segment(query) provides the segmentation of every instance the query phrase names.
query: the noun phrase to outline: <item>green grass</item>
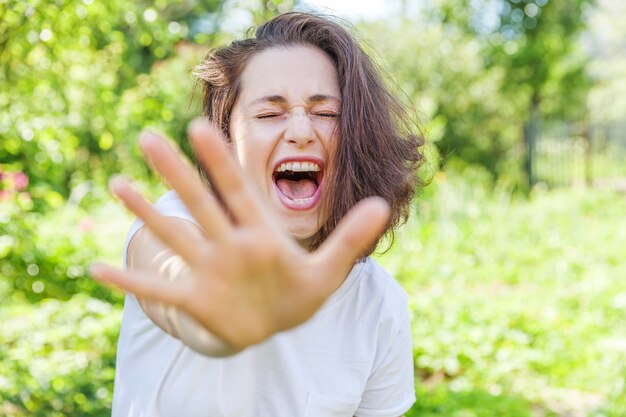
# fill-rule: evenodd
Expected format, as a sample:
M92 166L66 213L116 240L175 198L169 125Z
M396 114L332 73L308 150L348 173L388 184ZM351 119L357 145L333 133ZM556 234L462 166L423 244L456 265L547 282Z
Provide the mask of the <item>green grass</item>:
M626 195L590 189L566 189L534 194L528 199L514 199L504 190L492 190L466 182L469 171L462 176L439 176L416 208L416 214L407 226L392 251L379 259L402 283L410 295L413 315L414 350L419 400L408 415L413 416L626 416L626 263L624 259L626 244Z

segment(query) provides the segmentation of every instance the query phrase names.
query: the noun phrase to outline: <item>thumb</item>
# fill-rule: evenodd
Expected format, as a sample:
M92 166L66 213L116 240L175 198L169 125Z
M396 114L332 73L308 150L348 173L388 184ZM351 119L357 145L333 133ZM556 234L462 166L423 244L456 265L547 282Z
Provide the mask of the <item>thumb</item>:
M341 221L333 232L314 254L319 266L329 272L326 276L332 281L343 280L349 272L358 258L378 239L385 229L390 216L390 208L387 202L381 197L369 197L361 201L351 209ZM339 286L340 282L328 282L331 292Z

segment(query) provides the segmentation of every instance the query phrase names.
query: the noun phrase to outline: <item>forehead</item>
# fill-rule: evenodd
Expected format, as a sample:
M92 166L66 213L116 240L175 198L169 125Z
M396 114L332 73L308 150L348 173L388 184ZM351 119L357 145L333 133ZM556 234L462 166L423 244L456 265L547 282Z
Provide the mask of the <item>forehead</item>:
M340 98L337 73L332 61L323 51L315 47L299 45L295 46L270 48L256 54L251 58L243 72L241 78L240 101L245 105L253 102L260 97L269 96L283 96L290 104L297 104L309 97L319 95Z

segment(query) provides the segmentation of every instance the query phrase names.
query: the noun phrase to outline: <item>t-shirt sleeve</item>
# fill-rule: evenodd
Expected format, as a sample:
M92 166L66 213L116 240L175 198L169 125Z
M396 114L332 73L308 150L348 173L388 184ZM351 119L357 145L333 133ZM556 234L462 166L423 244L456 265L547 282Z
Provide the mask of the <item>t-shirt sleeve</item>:
M414 372L411 331L408 307L405 300L404 304L405 308L399 325L392 335L390 343L375 365L374 369L366 385L359 408L356 413L356 417L398 417L408 411L415 402Z

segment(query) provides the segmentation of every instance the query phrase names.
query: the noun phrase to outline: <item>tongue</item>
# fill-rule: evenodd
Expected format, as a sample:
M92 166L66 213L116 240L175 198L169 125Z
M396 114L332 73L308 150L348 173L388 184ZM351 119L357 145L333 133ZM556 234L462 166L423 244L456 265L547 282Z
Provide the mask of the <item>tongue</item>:
M305 179L294 181L286 179L279 179L276 183L281 192L286 196L292 200L309 198L314 195L317 189L317 185L313 180Z

